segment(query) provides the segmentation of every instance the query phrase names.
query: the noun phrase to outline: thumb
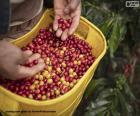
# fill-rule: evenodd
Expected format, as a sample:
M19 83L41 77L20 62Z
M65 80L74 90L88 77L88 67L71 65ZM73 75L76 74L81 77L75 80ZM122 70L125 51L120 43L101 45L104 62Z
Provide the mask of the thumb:
M45 68L45 64L43 59L39 58L41 59L38 59L38 64L32 67L27 67L19 65L18 68L17 78L20 79L21 78L30 77L41 71Z

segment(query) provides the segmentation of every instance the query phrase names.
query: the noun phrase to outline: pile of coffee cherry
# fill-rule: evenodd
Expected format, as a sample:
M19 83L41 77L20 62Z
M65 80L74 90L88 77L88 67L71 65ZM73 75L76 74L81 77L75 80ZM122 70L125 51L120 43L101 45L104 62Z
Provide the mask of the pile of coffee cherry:
M12 92L21 96L36 100L44 100L53 99L55 98L63 95L69 91L75 86L95 60L95 58L92 54L91 49L92 51L92 47L86 42L75 35L72 35L67 38L66 41L61 41L60 37L56 37L56 34L54 30L53 32L52 24L45 29L41 29L35 39L34 37L31 43L21 49L24 51L26 50L30 50L34 53L38 53L41 54L42 59L43 58L46 65L44 69L45 70L43 70L32 77L14 81L15 80L1 79L0 81L0 85L6 88ZM66 20L61 18L58 20L59 26L63 31L67 28L69 28L71 24L71 20L70 19ZM28 64L29 67L32 67L34 65L39 64L37 60L34 61Z

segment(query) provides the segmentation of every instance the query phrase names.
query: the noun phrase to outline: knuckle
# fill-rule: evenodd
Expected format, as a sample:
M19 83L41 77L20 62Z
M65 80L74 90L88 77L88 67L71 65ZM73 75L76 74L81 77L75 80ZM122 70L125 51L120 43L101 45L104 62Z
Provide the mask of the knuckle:
M75 10L76 8L76 6L72 5L70 6L71 10Z
M40 57L40 54L38 53L33 54L37 57Z

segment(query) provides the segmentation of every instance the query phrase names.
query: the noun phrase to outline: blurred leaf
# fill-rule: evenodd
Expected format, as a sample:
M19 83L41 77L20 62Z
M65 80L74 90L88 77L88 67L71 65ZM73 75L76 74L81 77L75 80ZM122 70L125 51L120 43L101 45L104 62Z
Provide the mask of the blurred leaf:
M101 107L110 103L109 101L105 100L96 100L95 105L96 109L97 107Z
M121 111L122 115L125 116L129 116L129 110L130 112L129 105L126 101L124 97L121 92L118 91L118 97L120 101L122 111L121 109Z
M101 85L105 85L107 83L104 81L107 81L103 78L95 80L94 79L92 80L91 81L88 86L84 95L84 98L87 99L88 97L89 96L93 93L95 89Z
M127 83L126 83L124 87L125 91L125 93L129 99L133 101L136 100L135 96L134 95L130 89L130 88Z
M110 89L104 89L104 91L101 91L97 99L98 100L103 99L107 99L109 97L113 96L115 94L112 94L113 90L109 88Z
M125 26L124 26L119 18L120 17L116 17L116 20L112 23L114 23L112 28L112 32L110 38L108 40L108 44L110 52L110 56L112 57L114 53L117 49L120 42L120 41L124 39L125 30Z
M106 20L104 24L102 25L101 29L105 36L107 38L111 30L113 21L113 18L109 18L111 19Z
M120 85L122 89L123 87L123 91L125 95L126 95L128 100L133 100L134 101L136 99L134 95L130 89L129 85L128 84L125 76L123 75L119 75L118 79L117 77L116 85L117 83L116 88L117 86L120 90Z
M120 113L118 112L118 108L120 108L119 103L118 105L119 102L118 97L115 96L112 100L112 104L110 108L110 113L111 111L112 116L120 116Z
M84 116L96 116L100 113L103 113L106 109L107 111L107 107L99 107L101 108L96 108L96 109L85 113Z
M127 81L124 75L118 74L120 75L116 75L116 77L111 79L108 79L114 83L115 80L116 84L112 84L114 85L112 87L109 83L109 85L107 85L108 83L107 79L95 79L97 80L92 83L95 84L92 89L89 87L90 89L91 90L87 92L91 92L90 91L93 89L94 89L94 97L90 103L91 104L87 107L87 111L86 111L84 116L102 116L106 115L113 116L133 116L132 113L134 111L132 106L131 106L130 102L134 100L133 96L131 95L131 91L128 86ZM91 95L88 93L88 94L86 95ZM126 93L128 94L125 94Z

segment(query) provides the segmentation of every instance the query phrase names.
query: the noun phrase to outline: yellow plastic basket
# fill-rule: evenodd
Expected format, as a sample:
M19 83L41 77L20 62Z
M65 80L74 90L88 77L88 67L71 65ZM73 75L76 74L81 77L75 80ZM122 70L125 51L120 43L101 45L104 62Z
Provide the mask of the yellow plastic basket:
M105 54L107 46L106 45L106 41L104 36L100 30L94 25L87 20L85 18L81 17L79 26L78 27L76 31L76 34L89 43L92 47L92 53L96 56L96 60L81 79L80 80L74 87L74 88L64 95L57 98L51 100L41 101L37 101L22 97L11 92L1 86L0 87L0 110L4 116L54 116L71 116L77 107L81 100L84 92L88 84L92 78L97 67L100 61ZM33 39L37 34L39 30L39 29L44 28L52 22L53 11L51 10L46 10L42 17L35 27L28 33L21 37L11 42L14 44L20 47L21 47L32 41L32 37Z

